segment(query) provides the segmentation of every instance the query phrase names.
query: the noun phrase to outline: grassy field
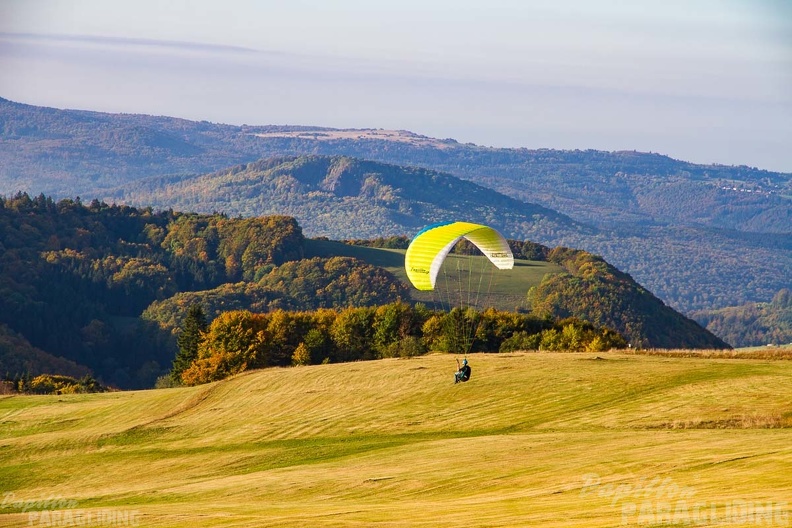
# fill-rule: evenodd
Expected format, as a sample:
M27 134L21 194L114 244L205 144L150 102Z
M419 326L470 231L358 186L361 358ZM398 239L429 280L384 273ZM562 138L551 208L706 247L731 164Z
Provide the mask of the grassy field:
M472 306L478 304L480 308L491 306L505 310L513 310L526 307L526 294L529 288L539 284L544 276L549 273L558 273L565 270L556 264L540 261L516 260L513 270L496 270L484 256L475 257L448 255L438 279L437 292L420 292L411 287L410 292L413 299L429 304L434 303L448 303L446 297L450 291L452 299L450 303L452 307L459 304L459 296L454 299L459 289L463 290L464 306ZM308 240L306 244L306 257L348 256L364 260L370 264L384 268L409 285L404 266L404 258L405 250L383 249L349 245L334 241ZM464 278L460 284L460 270Z
M110 525L169 526L581 526L743 525L788 526L792 481L792 362L779 360L666 357L616 354L524 353L468 356L474 371L470 383L453 385L454 356L437 354L415 358L255 371L213 384L189 388L83 395L1 397L0 401L0 526L12 526Z

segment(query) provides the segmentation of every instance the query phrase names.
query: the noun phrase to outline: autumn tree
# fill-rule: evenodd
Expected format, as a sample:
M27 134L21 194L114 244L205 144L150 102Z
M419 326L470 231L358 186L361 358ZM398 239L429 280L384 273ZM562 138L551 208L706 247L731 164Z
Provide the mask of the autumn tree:
M262 314L253 314L244 310L223 312L210 325L199 344L197 358L182 372L181 381L188 385L193 385L220 380L248 369L270 366L267 351L267 340L265 334L266 317Z
M198 347L208 326L204 312L200 304L195 304L190 307L182 325L181 332L177 339L178 351L174 360L171 372L171 378L175 381L181 381L181 376L184 370L188 368L192 362L196 359L198 352Z

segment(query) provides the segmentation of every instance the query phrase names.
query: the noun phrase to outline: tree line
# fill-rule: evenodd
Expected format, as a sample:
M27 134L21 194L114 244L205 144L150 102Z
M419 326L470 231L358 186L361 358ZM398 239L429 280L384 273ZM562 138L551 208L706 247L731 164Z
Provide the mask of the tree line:
M306 365L422 355L428 351L463 352L505 352L520 350L602 351L626 346L625 340L616 332L573 318L557 320L491 309L483 311L454 309L449 312L432 311L421 304L412 305L398 301L380 306L304 311L277 310L269 313L255 313L245 310L223 312L209 324L199 304L190 308L179 335L179 349L170 376L173 381L190 385L216 381L249 369L279 366Z

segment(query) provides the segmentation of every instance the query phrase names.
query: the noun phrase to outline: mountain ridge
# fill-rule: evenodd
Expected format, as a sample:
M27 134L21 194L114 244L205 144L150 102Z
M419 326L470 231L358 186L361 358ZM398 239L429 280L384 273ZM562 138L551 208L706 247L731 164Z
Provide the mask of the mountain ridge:
M153 142L140 141L141 146L155 147L178 154L185 144L191 145L183 154L190 156L196 169L188 170L178 161L160 160L152 166L123 171L136 175L153 172L160 174L193 174L221 169L226 166L280 154L331 154L315 146L322 143L334 148L332 154L358 157L402 165L408 162L398 156L410 155L409 165L430 166L434 169L454 173L439 167L445 164L453 165L452 152L473 152L497 158L501 164L511 161L542 161L554 156L571 161L582 153L612 160L610 165L640 174L636 167L652 167L652 173L656 174L657 161L665 162L663 175L687 172L699 178L708 177L709 172L736 170L754 180L768 179L772 184L789 183L792 174L769 171L743 165L699 164L678 160L666 155L625 150L617 151L510 148L481 146L471 143L460 143L452 139L438 139L408 131L367 128L351 129L297 125L232 125L172 117L43 107L16 102L0 97L0 116L3 126L2 138L67 139L71 136L89 144L102 143L96 140L112 140L115 134L150 128L150 138L160 138ZM205 160L195 158L195 153L206 153L213 150L226 152L208 169L203 167ZM439 153L427 148L422 160L415 150L406 153L398 144L436 148L446 154L432 161L430 157ZM381 156L371 155L371 145L384 142L397 144ZM368 153L336 152L344 143L360 145L359 150ZM4 192L28 191L50 193L50 189L9 189ZM105 135L94 135L97 128ZM45 146L64 148L63 144ZM223 145L221 149L214 147L219 143ZM6 170L2 177L9 177ZM227 161L236 158L239 162Z
M692 164L653 153L539 149L500 149L429 138L414 133L373 129L338 129L304 126L275 126L225 125L169 117L54 109L0 100L0 194L11 195L19 190L61 198L79 196L116 201L119 190L143 181L175 182L264 158L287 155L341 155L444 172L490 188L512 198L551 209L598 230L593 233L555 232L539 228L532 240L548 245L576 247L602 256L631 275L673 307L684 312L768 301L781 289L790 286L785 278L792 275L792 175L742 166Z
M427 224L452 218L464 218L470 221L490 224L503 230L508 238L526 238L539 232L536 223L559 232L592 233L593 229L547 208L513 199L490 189L439 172L393 165L342 156L309 155L276 157L243 164L202 176L177 178L173 184L158 178L149 190L145 190L146 180L128 186L115 198L138 205L167 206L205 213L221 211L232 216L238 215L255 216L279 212L295 216L308 236L329 236L333 238L368 238L398 235L414 232ZM353 221L365 217L365 222Z

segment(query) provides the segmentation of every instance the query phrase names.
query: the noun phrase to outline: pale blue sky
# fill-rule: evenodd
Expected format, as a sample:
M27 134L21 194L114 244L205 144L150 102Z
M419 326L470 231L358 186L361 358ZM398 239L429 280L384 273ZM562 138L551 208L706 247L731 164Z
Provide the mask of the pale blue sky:
M31 104L106 111L157 114L238 124L287 124L408 129L418 133L482 145L652 151L691 161L749 165L792 172L792 0L523 0L385 0L193 1L113 0L0 0L0 96Z

